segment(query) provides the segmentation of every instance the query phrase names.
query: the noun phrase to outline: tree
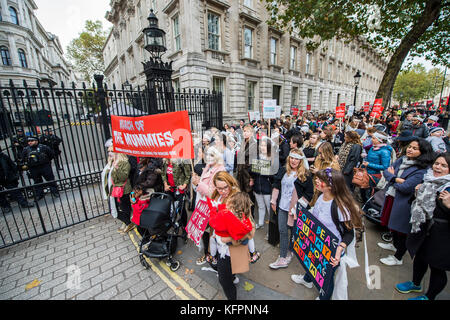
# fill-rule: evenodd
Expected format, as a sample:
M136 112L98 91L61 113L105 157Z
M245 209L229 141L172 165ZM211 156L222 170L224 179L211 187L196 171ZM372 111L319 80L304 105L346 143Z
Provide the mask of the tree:
M295 29L301 37L307 40L307 49L312 50L317 49L322 42L336 38L341 39L347 43L357 40L363 43L363 47L373 47L390 60L375 98L382 98L385 108L390 100L395 81L406 58L410 57L423 56L434 64L448 66L450 61L449 51L450 13L448 0L428 0L424 1L414 0L340 0L266 0L266 7L272 14L269 24L276 28L291 32Z
M78 38L73 39L67 49L68 58L71 60L76 70L82 73L84 78L88 82L92 80L94 74L104 72L103 48L107 39L108 32L103 30L102 22L98 20L96 22L87 19L84 30L80 33Z
M427 98L428 93L430 88L428 74L425 69L421 64L418 64L409 69L402 70L397 77L393 92L393 95L396 100L400 102L400 106L402 106L404 102L415 102Z

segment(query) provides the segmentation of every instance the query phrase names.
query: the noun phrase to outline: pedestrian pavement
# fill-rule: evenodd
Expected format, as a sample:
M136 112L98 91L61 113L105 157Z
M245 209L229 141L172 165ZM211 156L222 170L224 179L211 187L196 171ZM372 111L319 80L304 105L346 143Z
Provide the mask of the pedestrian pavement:
M120 234L116 231L122 224L108 214L74 226L0 250L0 300L210 300L226 300L216 274L208 264L197 266L195 260L201 256L199 249L190 240L185 244L180 238L174 258L182 263L178 271L172 272L163 260L147 259L151 268L145 269L138 256L138 245L141 237L135 229L128 234ZM271 246L264 238L268 225L263 229L257 230L255 240L257 249L262 255L259 261L251 266L249 272L239 276L237 287L238 300L314 300L318 294L316 289L308 289L291 281L290 275L304 272L298 261L293 260L287 269L272 270L267 266L278 257L279 248ZM402 300L419 294L402 295L394 290L394 284L410 280L412 276L412 262L409 256L405 256L402 266L387 267L380 264L379 259L390 254L375 244L381 241L379 228L366 221L366 234L372 276L380 275L378 288L370 290L367 286L364 270L364 243L358 243L357 254L360 267L348 270L349 284L348 288L349 300ZM450 289L448 285L437 299L444 300L450 299ZM424 279L424 288L428 287L429 271Z

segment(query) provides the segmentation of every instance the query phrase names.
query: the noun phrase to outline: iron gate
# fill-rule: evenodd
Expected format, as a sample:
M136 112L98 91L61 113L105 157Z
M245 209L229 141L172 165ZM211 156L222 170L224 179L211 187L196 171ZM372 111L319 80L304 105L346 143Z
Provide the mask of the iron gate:
M103 76L95 78L97 82L89 89L83 84L82 88L78 88L73 84L67 88L63 83L58 87L52 86L42 87L38 81L35 86L29 86L25 80L20 86L10 81L8 86L0 85L0 149L18 165L20 177L16 188L6 190L3 185L0 191L0 197L6 197L11 206L12 212L0 211L0 248L5 247L74 225L105 214L109 212L109 203L103 199L101 188L101 174L107 159L106 140L111 136L110 115L135 116L176 111L187 110L191 121L192 131L200 133L212 126L222 128L222 93L190 91L168 92L159 88L152 90L136 88L109 88L102 83ZM18 149L12 142L19 128L23 129L26 136L41 136L45 129L51 129L61 140L59 161L62 170L57 169L53 160L52 168L61 198L55 198L49 194L48 187L44 199L38 201L34 197L37 186L18 162ZM24 209L10 198L11 191L20 191L28 201L34 203L34 207ZM158 108L151 108L150 101L156 101ZM46 181L42 186L47 186Z

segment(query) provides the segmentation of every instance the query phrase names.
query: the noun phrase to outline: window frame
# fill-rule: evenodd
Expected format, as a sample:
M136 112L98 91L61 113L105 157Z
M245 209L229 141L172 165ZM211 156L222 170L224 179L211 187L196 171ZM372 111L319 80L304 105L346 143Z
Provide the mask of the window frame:
M248 80L247 83L247 107L248 111L254 111L255 109L256 91L257 82L256 81ZM252 86L252 92L250 89ZM252 93L253 95L250 94Z
M297 64L297 47L292 45L290 47L290 63L289 63L291 71L292 70L296 70ZM291 51L294 49L294 52Z
M20 23L17 9L10 5L8 10L11 18L11 23L18 25L20 25ZM15 21L12 20L15 19Z
M221 51L221 15L216 13L217 12L209 11L207 13L207 39L208 43L207 48L211 50ZM215 33L213 32L215 31L210 29L211 24L210 23L210 16L214 16L217 17L217 32ZM211 47L211 40L213 38L214 42L217 42L217 48Z
M245 36L243 37L244 43L244 58L251 59L253 59L253 29L247 26L244 26L243 35ZM250 44L247 44L246 40L246 32L247 30L250 31ZM249 56L247 56L247 48L249 48L250 52L249 51Z
M20 48L18 50L18 54L21 67L24 68L28 68L28 64L26 55L25 50L24 50Z
M270 37L270 64L273 65L277 65L278 54L278 39L274 37ZM274 47L273 49L273 45L274 43ZM275 49L274 51L272 50Z
M9 50L10 49L6 46L0 46L0 54L2 61L2 65L7 66L12 66L12 62L11 57ZM6 59L6 64L5 62Z
M180 15L178 14L176 14L172 19L173 28L172 29L173 32L174 46L175 51L180 51L181 49L181 36L179 18L180 20Z

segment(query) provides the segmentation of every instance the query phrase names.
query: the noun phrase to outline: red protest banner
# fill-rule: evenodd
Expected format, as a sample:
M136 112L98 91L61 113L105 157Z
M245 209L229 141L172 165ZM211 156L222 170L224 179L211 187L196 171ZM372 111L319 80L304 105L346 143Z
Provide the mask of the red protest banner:
M365 102L364 105L364 112L369 112L370 110L370 102Z
M210 210L208 205L206 201L199 200L190 220L187 225L185 229L187 233L189 238L194 241L196 245L200 245L200 241L207 226L209 221L210 215Z
M299 108L297 107L291 107L291 115L296 116L299 114Z
M311 105L307 105L306 109L307 107L307 111L311 111L312 110Z
M340 104L342 105L336 107L336 118L345 118L345 111L346 111L345 107L345 103Z
M192 136L188 113L187 111L181 111L179 112L167 113L141 117L127 117L111 116L114 152L127 154L138 157L149 157L179 159L194 159L194 154Z
M371 113L370 116L371 117L379 118L380 117L382 112L383 112L383 108L382 105L383 99L376 99L374 103L374 105Z

